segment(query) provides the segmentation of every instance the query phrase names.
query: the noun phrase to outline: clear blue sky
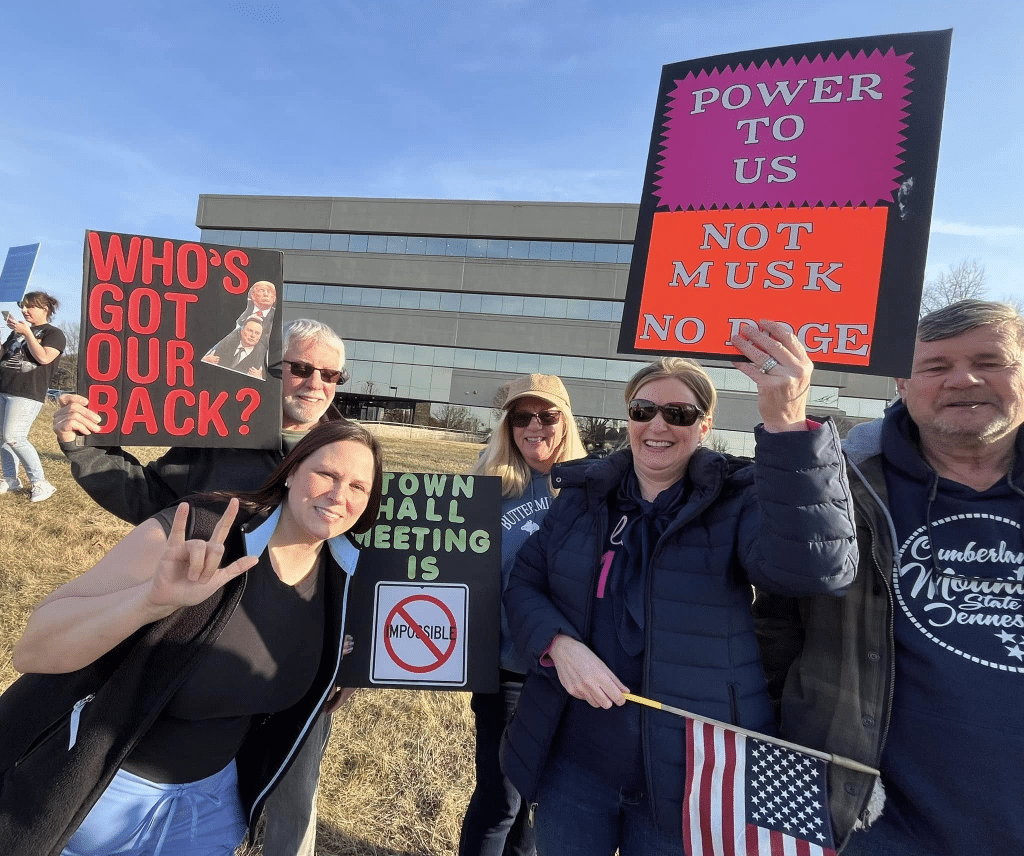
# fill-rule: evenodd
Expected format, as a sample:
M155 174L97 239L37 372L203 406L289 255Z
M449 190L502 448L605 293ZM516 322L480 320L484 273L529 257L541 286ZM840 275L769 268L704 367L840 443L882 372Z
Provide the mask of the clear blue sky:
M370 0L359 2L240 0L37 1L7 5L0 21L0 258L11 245L43 242L31 287L50 291L68 304L56 321L78 319L83 235L86 228L194 239L198 194L215 193L639 202L661 65L681 60L753 48L868 35L954 28L929 259L929 277L964 257L978 258L987 268L990 297L1024 296L1024 5L1018 0L975 2L866 0L809 2L560 0Z

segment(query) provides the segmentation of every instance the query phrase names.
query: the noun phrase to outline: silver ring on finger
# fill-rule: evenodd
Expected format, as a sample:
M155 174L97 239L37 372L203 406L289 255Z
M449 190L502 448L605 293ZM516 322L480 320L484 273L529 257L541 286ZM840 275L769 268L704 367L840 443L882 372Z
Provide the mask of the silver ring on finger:
M759 368L762 373L767 374L776 366L780 363L773 357L769 357L765 361Z

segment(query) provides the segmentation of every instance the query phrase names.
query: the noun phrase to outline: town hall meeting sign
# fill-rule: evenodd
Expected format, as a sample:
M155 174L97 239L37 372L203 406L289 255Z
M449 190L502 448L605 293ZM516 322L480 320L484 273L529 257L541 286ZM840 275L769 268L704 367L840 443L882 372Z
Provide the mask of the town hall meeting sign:
M737 358L730 339L743 324L767 318L788 323L819 367L874 374L908 376L927 251L951 30L861 38L760 50L676 63L663 69L619 344L619 352Z

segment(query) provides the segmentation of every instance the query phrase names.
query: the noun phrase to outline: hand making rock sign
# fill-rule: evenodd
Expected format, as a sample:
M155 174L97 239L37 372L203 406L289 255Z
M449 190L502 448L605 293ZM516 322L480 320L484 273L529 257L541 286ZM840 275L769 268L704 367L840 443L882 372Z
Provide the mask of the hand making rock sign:
M216 492L194 496L142 522L90 569L58 589L37 606L13 652L13 666L24 674L0 698L0 851L6 856L148 852L154 844L166 856L232 853L255 823L291 760L313 741L313 727L322 713L343 704L352 691L339 687L340 663L353 644L345 632L345 612L359 550L350 535L370 531L379 511L383 479L382 451L375 437L360 426L334 420L314 427L299 441L258 490L244 493ZM9 818L18 818L18 832L11 835Z
M20 672L67 673L88 665L143 626L170 615L176 609L201 603L229 580L256 565L257 557L243 556L221 568L225 539L239 508L235 498L228 505L209 541L184 539L189 507L185 502L178 506L168 535L154 518L139 525L88 571L57 589L38 605L15 649L15 666Z
M205 600L234 577L252 568L259 559L254 556L243 556L223 567L224 543L238 512L238 499L232 498L220 518L209 540L185 539L186 525L189 514L189 505L184 501L177 506L163 555L152 578L147 600L155 611L164 611L168 614L181 607L195 605Z

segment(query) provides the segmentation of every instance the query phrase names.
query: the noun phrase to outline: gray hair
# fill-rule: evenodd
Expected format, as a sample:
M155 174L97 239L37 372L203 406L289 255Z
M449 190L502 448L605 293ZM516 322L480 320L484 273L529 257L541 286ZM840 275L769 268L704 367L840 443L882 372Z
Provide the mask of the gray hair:
M952 338L982 326L1009 327L1016 336L1018 345L1024 346L1024 320L1014 306L1000 302L969 299L956 302L927 314L919 320L917 331L917 340L924 342L938 341Z
M682 382L693 392L698 405L709 419L713 419L714 412L717 402L717 392L711 379L703 367L693 360L679 357L662 357L642 368L628 381L625 390L625 401L627 406L642 386L653 381L672 377Z
M344 367L346 356L344 342L331 327L318 321L309 319L299 319L289 323L284 330L283 352L287 352L291 345L301 346L317 344L332 348L339 352L339 370Z

